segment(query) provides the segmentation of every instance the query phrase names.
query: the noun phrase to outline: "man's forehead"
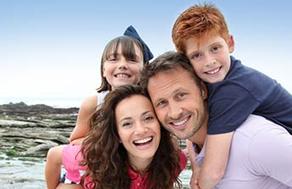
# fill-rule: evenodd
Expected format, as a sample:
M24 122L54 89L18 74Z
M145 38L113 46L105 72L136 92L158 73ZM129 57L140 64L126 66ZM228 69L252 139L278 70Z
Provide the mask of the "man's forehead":
M161 72L149 79L148 88L147 87L150 96L152 100L156 100L160 98L166 98L180 90L182 90L187 86L184 84L186 80L190 80L191 79L189 75L187 71L186 71L181 68L181 70L175 69L164 71L166 72Z

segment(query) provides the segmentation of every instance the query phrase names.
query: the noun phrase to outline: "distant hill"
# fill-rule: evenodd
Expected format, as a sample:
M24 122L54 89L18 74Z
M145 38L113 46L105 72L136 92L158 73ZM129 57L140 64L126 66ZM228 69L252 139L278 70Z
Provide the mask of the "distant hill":
M0 114L11 115L22 115L27 114L25 115L42 114L73 114L78 113L78 108L55 108L44 104L28 105L23 102L18 102L20 103L12 103L0 105Z

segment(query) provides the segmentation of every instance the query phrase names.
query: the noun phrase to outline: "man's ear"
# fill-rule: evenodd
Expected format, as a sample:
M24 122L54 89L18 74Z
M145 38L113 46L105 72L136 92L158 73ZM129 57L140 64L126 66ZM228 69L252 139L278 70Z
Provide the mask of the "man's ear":
M232 35L229 35L228 39L227 43L228 42L229 53L232 53L234 51L235 45L234 39Z

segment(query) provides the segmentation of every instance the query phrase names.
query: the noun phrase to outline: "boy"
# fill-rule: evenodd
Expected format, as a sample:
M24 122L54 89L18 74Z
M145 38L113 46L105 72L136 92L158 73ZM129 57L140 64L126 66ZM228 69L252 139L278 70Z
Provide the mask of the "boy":
M197 175L199 187L203 189L213 188L223 176L228 159L229 151L233 133L246 119L251 113L263 116L283 126L291 133L292 125L292 96L275 81L263 74L257 71L242 65L241 62L230 55L234 50L234 39L229 33L224 17L216 7L210 4L196 5L188 9L181 14L176 21L173 27L172 34L172 39L178 51L184 53L189 59L198 76L206 82L209 94L208 99L209 117L208 134L206 142L205 159L200 171Z

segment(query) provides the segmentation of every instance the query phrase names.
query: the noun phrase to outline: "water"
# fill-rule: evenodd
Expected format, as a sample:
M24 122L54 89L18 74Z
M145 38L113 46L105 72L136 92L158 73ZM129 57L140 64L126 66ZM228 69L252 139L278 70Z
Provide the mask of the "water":
M22 160L17 158L12 159L8 159L3 154L0 158L0 189L42 189L46 188L45 180L44 175L44 171L45 161L41 159ZM191 170L185 170L179 175L185 189L189 188L189 179L191 175Z
M0 188L7 189L41 189L45 188L44 171L44 161L42 160L28 160L10 159L6 159L6 157L2 156L1 155L0 164Z
M79 107L83 99L81 98L66 98L56 98L38 97L39 98L33 97L0 97L0 104L4 104L15 103L23 102L28 105L43 104L45 104L52 107L59 108L64 108Z
M186 169L184 170L183 170L179 176L180 180L182 181L183 187L185 189L189 189L190 187L189 188L190 179L192 172L190 169Z

